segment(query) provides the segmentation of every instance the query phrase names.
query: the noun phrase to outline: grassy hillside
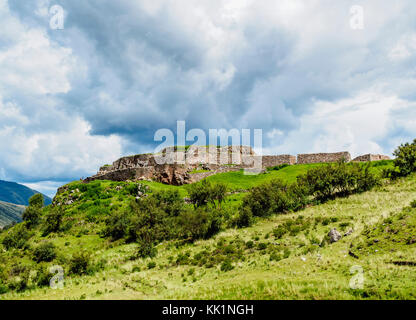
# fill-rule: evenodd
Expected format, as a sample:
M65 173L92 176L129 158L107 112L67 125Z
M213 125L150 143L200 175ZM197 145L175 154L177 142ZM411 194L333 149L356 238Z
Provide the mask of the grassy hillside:
M28 201L30 197L39 192L38 192L18 183L5 181L0 180L0 201L11 203L19 205L29 205ZM51 199L44 195L45 201L46 206L51 203Z
M414 288L416 277L413 266L392 264L392 261L416 261L416 246L412 244L397 246L394 252L388 251L370 252L356 259L349 255L351 244L361 238L369 228L376 230L389 216L394 220L402 214L402 208L409 205L416 197L416 177L412 176L394 184L390 184L370 192L328 202L322 205L308 208L300 213L275 216L258 222L252 227L238 230L232 229L223 232L211 239L177 247L169 243L162 243L158 248L159 253L155 259L135 259L134 254L137 249L137 244L110 243L93 234L78 236L53 236L47 239L63 247L61 255L69 255L81 249L94 250L94 259L98 261L105 260L105 267L90 276L66 276L64 290L40 289L31 290L21 293L8 293L0 297L4 299L144 299L344 299L367 298L416 299ZM344 232L352 228L354 232L338 242L321 247L317 245L332 227ZM287 225L287 221L297 221L302 230L289 232L281 238L276 237L274 231L278 225ZM354 275L349 270L361 270L365 278L363 289L351 290L349 283ZM213 257L219 261L225 256L234 257L231 268L223 267L224 263L202 264L201 259L205 257ZM416 215L416 209L406 209L407 214ZM395 242L379 237L391 247ZM55 263L63 262L63 258L59 257Z
M17 205L0 201L0 228L11 224L14 222L21 222L21 217L23 212L25 208L24 206Z
M105 226L102 217L127 205L126 201L135 197L134 183L102 181L83 185L78 182L72 183L55 199L63 203L71 199L72 203L66 205L62 232L42 236L42 230L35 229L29 241L29 247L23 251L14 249L0 252L0 274L15 274L16 289L0 295L0 299L364 299L412 299L416 298L414 287L416 276L411 262L416 262L416 244L407 233L414 233L416 209L412 208L403 209L416 199L416 175L391 183L387 183L369 192L329 201L324 204L309 207L299 212L259 219L252 227L240 229L228 229L207 240L200 240L193 243L166 241L157 246L158 254L153 258L138 258L137 253L139 247L137 243L126 244L123 240L112 241L99 235ZM44 272L50 265L62 265L65 271L65 285L63 290L54 290L47 287L30 289L33 275L37 272ZM67 272L78 253L84 251L91 259L87 275L80 276ZM58 250L52 262L36 263L36 249L46 242L53 243ZM332 244L323 241L329 230L335 227L343 234L353 229L351 234ZM389 238L390 233L384 236L382 226L390 222L392 230L403 224L409 226L401 233ZM20 271L29 270L28 290L19 291ZM299 166L292 166L261 177L290 176L291 170L299 170ZM253 181L253 176L241 176L234 183L236 188L244 188ZM352 289L349 282L362 273L364 281L362 289ZM149 183L150 188L162 189L179 188L182 194L186 194L186 188ZM239 200L236 194L228 197L226 206L232 209ZM365 250L372 243L376 243L379 249ZM0 233L0 240L4 239L8 232ZM402 241L396 242L402 235L407 237ZM374 170L379 170L381 166L374 164Z

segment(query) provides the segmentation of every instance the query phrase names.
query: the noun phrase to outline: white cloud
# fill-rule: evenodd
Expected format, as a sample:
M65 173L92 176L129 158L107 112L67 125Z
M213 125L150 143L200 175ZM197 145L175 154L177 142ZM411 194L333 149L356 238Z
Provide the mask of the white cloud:
M68 131L61 131L45 133L28 134L21 128L15 127L11 127L0 129L0 151L3 156L0 161L0 166L8 168L9 172L17 173L27 179L38 179L44 177L50 180L58 180L62 177L70 178L71 176L78 175L92 174L97 171L97 168L106 162L110 163L122 155L122 142L120 138L114 135L108 136L94 136L90 135L90 126L84 120L75 118L76 119L68 119L72 124Z
M24 185L32 189L42 193L52 198L54 197L56 193L58 188L66 183L68 181L58 181L60 182L52 181L40 181L35 183L17 182Z
M369 152L390 152L399 143L415 134L414 105L416 86L413 68L416 48L413 28L415 11L412 1L399 0L394 3L369 0L363 3L365 24L364 30L352 30L350 26L351 1L303 0L226 0L188 1L152 0L115 2L110 0L68 1L63 4L67 19L64 30L57 32L49 31L48 8L55 2L48 0L40 0L35 3L0 0L0 19L7 28L0 29L0 148L0 174L18 179L63 180L94 172L101 163L114 161L120 154L152 148L153 133L161 127L173 128L178 120L185 120L190 128L261 128L265 134L263 140L270 150L276 153L349 150L354 154Z
M44 94L67 93L71 87L68 77L70 72L74 67L76 63L75 59L70 48L61 47L51 42L44 29L27 27L21 23L18 19L11 15L3 0L0 9L0 16L2 19L2 25L7 26L0 31L0 41L6 41L7 47L0 48L0 68L1 72L0 83L0 89L5 90L11 90L18 94Z
M390 132L397 128L408 131L409 135L416 135L416 121L414 117L408 117L410 109L414 109L416 104L393 96L386 96L379 92L364 92L353 98L340 100L335 102L316 101L311 112L300 117L298 129L292 131L285 137L276 142L279 146L266 149L266 153L280 153L289 151L294 154L300 153L350 151L353 156L369 153L382 153L391 155L392 148L399 144L386 146L383 141Z

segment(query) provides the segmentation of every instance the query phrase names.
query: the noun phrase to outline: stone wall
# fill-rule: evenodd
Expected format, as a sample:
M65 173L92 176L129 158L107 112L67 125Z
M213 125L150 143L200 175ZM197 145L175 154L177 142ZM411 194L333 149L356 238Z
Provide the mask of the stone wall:
M366 154L357 157L353 159L353 161L358 162L379 161L380 160L390 160L390 157L385 155L375 154Z
M336 153L327 153L305 154L299 154L297 158L297 163L299 164L320 163L326 163L335 162L339 161L343 159L348 162L351 161L351 156L349 152L340 152Z
M188 149L181 148L177 150L174 148L167 148L156 154L143 154L125 157L118 159L109 166L107 165L100 168L97 174L84 180L86 182L92 181L97 179L104 180L120 181L133 180L151 180L174 185L179 185L196 182L206 177L217 173L235 171L243 169L247 172L254 171L252 172L264 171L265 168L286 164L292 165L296 164L321 163L336 162L343 159L349 162L351 159L349 152L305 154L299 154L297 157L292 155L267 155L263 156L255 155L251 147L239 146L229 146L217 148L197 147L192 146ZM355 158L354 161L375 161L379 160L390 159L389 157L381 155L366 154ZM207 172L191 173L195 170L201 170L199 169L207 170Z
M276 166L284 164L288 164L291 165L296 164L296 156L288 155L273 155L271 156L262 156L262 167L264 168Z

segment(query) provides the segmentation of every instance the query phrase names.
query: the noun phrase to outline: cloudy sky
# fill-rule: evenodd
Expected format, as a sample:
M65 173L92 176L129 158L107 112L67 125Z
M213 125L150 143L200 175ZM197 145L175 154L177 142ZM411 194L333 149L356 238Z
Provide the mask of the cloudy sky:
M152 151L157 144L153 139L156 129L175 128L177 120L185 120L187 128L263 129L263 147L267 153L333 152L348 150L354 155L368 152L391 154L397 145L416 138L416 6L413 0L380 1L320 0L85 0L0 0L0 179L20 182L52 195L58 185L95 173L100 165L116 160L119 156ZM64 30L50 28L55 11L49 11L56 4L64 9ZM363 25L357 24L356 11L350 12L354 4L363 8Z

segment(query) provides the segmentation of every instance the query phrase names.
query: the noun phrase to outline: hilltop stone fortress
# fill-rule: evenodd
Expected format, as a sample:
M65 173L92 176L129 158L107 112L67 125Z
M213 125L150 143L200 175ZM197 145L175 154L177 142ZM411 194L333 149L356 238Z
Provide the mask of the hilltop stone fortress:
M232 146L218 147L214 146L208 147L192 146L190 147L169 147L156 154L142 154L124 157L117 160L111 165L106 165L100 168L97 174L85 179L84 183L96 180L129 181L149 180L174 185L181 185L196 182L211 175L224 172L244 170L249 174L264 172L266 168L286 164L291 165L300 164L336 162L343 159L348 162L352 160L349 152L306 154L300 154L296 157L292 155L256 155L252 148L247 146ZM351 161L367 161L388 160L389 156L368 154L357 157Z

